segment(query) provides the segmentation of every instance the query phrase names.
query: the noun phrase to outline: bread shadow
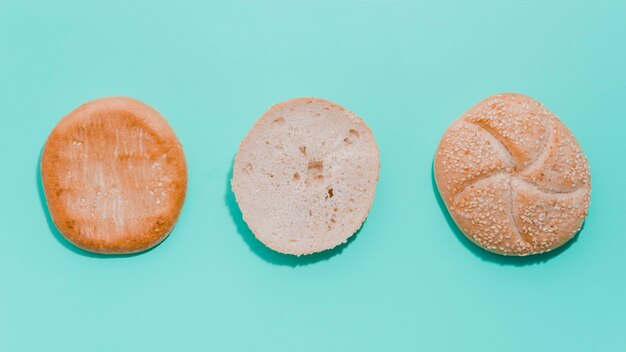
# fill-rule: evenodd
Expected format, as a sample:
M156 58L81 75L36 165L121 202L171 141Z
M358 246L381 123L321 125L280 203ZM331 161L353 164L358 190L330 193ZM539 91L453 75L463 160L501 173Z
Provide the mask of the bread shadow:
M545 253L527 256L508 256L496 254L488 251L475 244L464 235L452 218L437 188L434 171L434 161L431 167L431 176L432 190L435 196L440 209L450 229L461 243L476 256L484 261L491 262L502 265L519 266L524 266L541 264L547 262L567 249L577 241L580 233L584 227L584 223L579 231L569 241L553 250Z
M40 203L50 231L58 242L67 249L77 254L87 257L103 259L108 259L132 257L149 252L165 241L165 239L155 246L147 250L141 252L126 254L104 254L87 251L76 246L70 242L59 232L51 218L46 200L41 176L41 158L43 151L43 146L37 160L36 173L36 181Z
M304 266L327 260L342 253L345 248L357 237L365 222L362 225L346 242L332 249L308 255L298 256L280 253L273 250L267 247L260 241L255 236L243 219L242 213L236 200L232 190L231 181L233 174L234 161L233 161L226 179L226 189L224 199L238 232L251 251L265 261L275 265L280 265L293 267Z

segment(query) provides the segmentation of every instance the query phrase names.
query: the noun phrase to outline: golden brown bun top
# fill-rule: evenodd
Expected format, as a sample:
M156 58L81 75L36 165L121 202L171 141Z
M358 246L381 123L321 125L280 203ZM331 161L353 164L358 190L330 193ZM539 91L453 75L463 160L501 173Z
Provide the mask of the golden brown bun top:
M578 231L587 213L591 186L588 162L580 146L572 134L563 123L538 101L520 94L506 93L487 98L470 109L448 128L438 148L435 159L435 176L440 193L454 220L467 237L484 248L500 254L523 255L544 252L555 248L567 241Z

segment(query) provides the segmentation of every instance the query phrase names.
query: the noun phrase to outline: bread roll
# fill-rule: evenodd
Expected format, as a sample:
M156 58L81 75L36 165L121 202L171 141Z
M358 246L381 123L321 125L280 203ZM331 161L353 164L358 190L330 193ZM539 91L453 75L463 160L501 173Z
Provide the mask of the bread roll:
M171 231L180 213L186 192L187 177L186 165L182 147L166 120L155 110L139 101L124 97L113 97L94 100L79 107L61 120L51 133L45 145L41 160L41 169L44 192L52 220L63 236L74 245L91 252L113 254L132 253L146 250L160 243Z
M343 243L360 228L367 216L374 197L379 173L379 153L376 142L369 128L358 116L336 104L318 98L296 98L273 106L259 119L242 142L234 162L232 187L245 220L256 237L267 246L279 252L297 255L308 254L329 249Z
M487 250L498 254L522 256L550 251L571 239L581 227L587 214L591 189L588 162L579 144L567 127L543 105L532 98L520 94L508 93L487 98L473 107L452 124L445 133L437 150L434 162L435 179L440 193L453 219L464 234L475 243Z

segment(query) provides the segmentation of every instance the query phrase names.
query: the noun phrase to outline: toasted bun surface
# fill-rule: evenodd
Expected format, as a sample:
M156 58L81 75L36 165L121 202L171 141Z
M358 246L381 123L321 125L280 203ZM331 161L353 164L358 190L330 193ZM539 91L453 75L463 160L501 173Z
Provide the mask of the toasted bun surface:
M434 161L435 178L440 193L452 217L463 233L476 244L494 253L520 256L550 251L571 239L581 227L587 214L591 189L588 162L578 142L564 124L540 103L529 97L520 94L506 93L487 98L473 107L452 124L445 133L438 148Z
M124 97L111 97L91 101L79 107L61 120L51 133L44 147L41 162L41 170L44 192L52 220L60 232L72 243L81 248L92 252L114 254L130 253L144 251L156 245L166 237L172 229L180 213L186 192L187 176L186 165L182 147L166 120L155 110L140 101Z
M359 229L366 218L373 200L380 168L378 147L370 129L358 116L336 104L318 98L296 98L273 106L257 122L242 142L234 163L232 187L245 220L258 239L269 247L279 252L298 255L317 252L332 248L344 242Z

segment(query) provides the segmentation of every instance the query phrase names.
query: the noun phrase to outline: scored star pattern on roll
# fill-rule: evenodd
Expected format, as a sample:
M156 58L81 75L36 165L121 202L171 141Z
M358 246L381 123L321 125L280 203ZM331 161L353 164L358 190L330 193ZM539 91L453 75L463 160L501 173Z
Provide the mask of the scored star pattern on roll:
M555 248L564 243L576 234L586 217L591 188L588 162L579 144L564 124L540 103L531 98L518 94L501 94L484 100L472 108L451 125L444 136L435 156L435 174L439 190L454 220L466 236L485 249L496 253L514 255L524 255L544 252Z

